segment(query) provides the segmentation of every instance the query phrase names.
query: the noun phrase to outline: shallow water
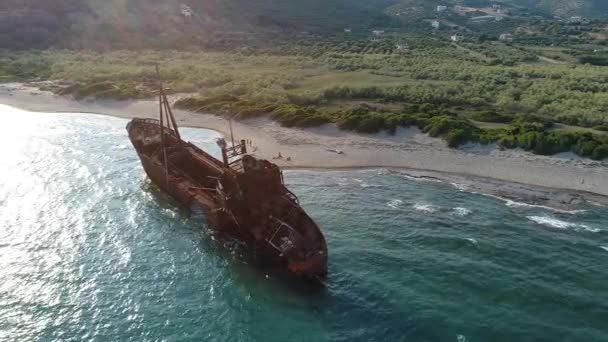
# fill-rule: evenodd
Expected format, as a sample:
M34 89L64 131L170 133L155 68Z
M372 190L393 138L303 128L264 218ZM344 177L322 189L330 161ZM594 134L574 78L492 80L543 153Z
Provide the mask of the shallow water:
M127 120L82 114L45 114L22 112L0 106L4 129L0 141L0 341L55 340L163 340L226 341L470 341L559 340L608 341L608 209L590 203L571 213L524 206L469 192L455 185L417 180L382 170L338 172L287 171L285 180L326 234L330 253L329 276L326 289L313 292L278 279L255 268L205 234L199 223L148 182L123 128ZM216 132L184 128L184 134L200 146L215 151Z

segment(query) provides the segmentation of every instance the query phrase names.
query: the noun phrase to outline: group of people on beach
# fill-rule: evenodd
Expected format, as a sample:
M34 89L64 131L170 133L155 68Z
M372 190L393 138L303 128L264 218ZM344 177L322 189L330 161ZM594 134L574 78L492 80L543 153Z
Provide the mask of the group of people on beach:
M251 147L251 152L256 152L258 148L258 147L253 145L253 143L251 139L246 139L245 141L246 145Z
M278 152L278 154L275 158L274 156L273 159L283 159L283 157L281 153L282 152ZM290 161L292 160L291 157L289 157L285 158L286 161Z
M252 147L252 152L253 152L257 151L258 147L253 145L253 141L250 139L246 139L245 141L246 145ZM271 159L283 159L283 156L280 151L279 151L277 156L276 156ZM285 159L286 161L290 161L293 159L290 157L286 157Z

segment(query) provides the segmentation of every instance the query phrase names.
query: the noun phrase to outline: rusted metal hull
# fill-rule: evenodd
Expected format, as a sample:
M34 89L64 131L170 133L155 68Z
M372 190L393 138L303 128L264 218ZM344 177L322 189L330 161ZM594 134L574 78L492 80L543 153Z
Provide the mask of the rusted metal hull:
M152 182L186 208L203 214L209 229L239 241L252 256L266 264L293 275L314 279L324 278L327 272L327 248L323 235L318 227L299 205L295 196L282 185L282 175L277 179L278 166L246 155L237 172L234 166L229 166L214 158L190 143L183 141L170 130L163 130L156 120L133 119L127 126L127 131L146 173ZM163 140L167 150L157 147L156 142Z

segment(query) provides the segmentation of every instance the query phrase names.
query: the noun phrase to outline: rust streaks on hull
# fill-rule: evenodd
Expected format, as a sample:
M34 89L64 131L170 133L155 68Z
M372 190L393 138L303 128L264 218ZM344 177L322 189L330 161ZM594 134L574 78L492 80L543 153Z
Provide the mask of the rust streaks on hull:
M144 119L134 119L126 125L129 137L138 154L145 172L152 181L186 208L203 212L210 230L227 234L241 242L249 252L267 263L292 275L321 280L327 274L327 249L324 237L320 229L301 207L297 198L284 184L282 172L278 166L266 160L261 160L247 154L246 143L242 141L229 147L223 139L217 142L222 149L223 160L218 160L198 147L182 139L161 85L159 96L160 120Z

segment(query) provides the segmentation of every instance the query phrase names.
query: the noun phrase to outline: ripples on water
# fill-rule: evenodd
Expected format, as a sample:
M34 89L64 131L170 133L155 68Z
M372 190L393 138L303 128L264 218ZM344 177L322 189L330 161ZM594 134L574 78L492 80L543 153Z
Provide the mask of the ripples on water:
M453 185L410 179L380 171L342 172L286 171L286 179L306 209L324 229L330 249L330 273L327 289L319 292L305 291L258 271L208 237L196 222L148 182L125 134L125 120L99 116L16 112L0 106L5 127L12 127L0 136L0 311L0 341L68 339L136 340L283 341L387 341L608 340L608 209L592 204L572 213L560 213L544 208L507 205L504 201L456 189ZM204 148L215 149L213 132L189 129L184 134Z

